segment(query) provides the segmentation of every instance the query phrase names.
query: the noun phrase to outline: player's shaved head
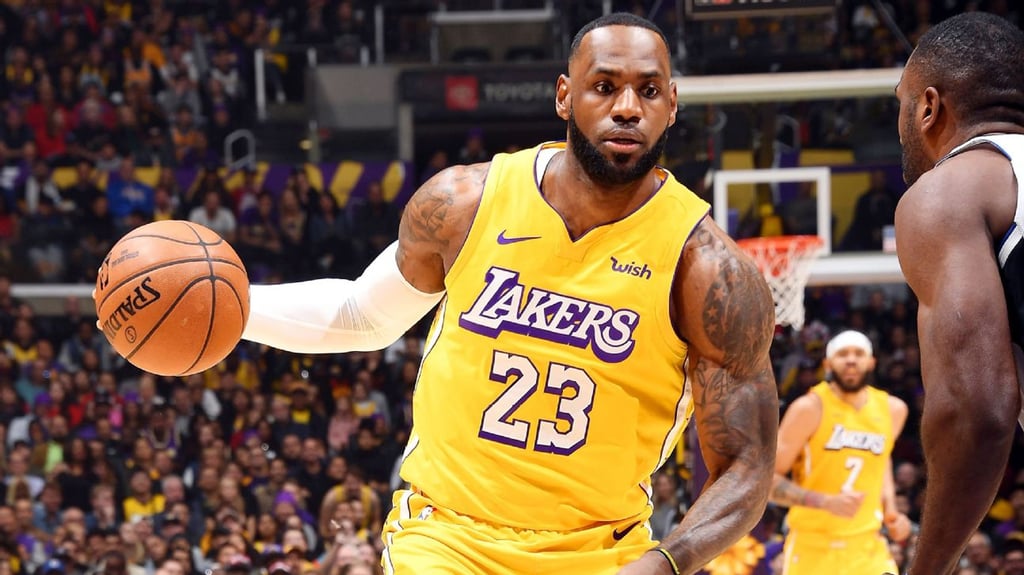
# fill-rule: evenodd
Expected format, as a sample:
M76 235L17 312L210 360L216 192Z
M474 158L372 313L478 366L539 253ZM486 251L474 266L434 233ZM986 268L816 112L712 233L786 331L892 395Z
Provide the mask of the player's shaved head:
M921 38L908 64L916 77L915 97L928 86L934 86L963 123L969 125L990 122L1010 122L1024 126L1024 32L1000 16L982 12L968 12L947 19L928 30Z
M657 34L664 45L667 54L672 54L667 38L658 26L648 20L630 13L612 13L593 20L582 27L574 37L570 49L569 60L570 64L576 56L587 34L596 29L611 26L623 26L647 29Z

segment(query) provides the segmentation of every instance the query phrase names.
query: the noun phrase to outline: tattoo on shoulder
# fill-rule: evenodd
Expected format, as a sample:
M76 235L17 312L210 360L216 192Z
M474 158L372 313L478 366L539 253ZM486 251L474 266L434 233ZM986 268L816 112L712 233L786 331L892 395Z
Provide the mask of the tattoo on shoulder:
M476 164L468 166L461 166L450 168L444 173L435 177L419 188L409 201L405 208L400 229L400 238L406 241L435 243L440 250L446 249L451 240L445 232L450 213L457 205L457 198L460 191L471 189L481 190L489 168L489 164Z
M719 356L696 355L693 372L695 387L694 399L698 409L698 422L702 445L724 459L740 458L750 465L763 467L770 464L774 451L777 415L769 406L777 406L777 392L767 353L774 322L772 297L765 283L749 279L761 277L755 266L729 249L724 240L711 230L703 227L696 230L694 256L715 273L704 297L702 316L703 331ZM773 412L769 417L765 409Z
M702 320L705 333L712 344L724 353L722 365L730 366L741 375L745 368L753 368L761 363L766 338L772 333L774 322L774 303L766 284L761 281L748 281L752 278L760 279L760 272L753 264L727 248L724 240L709 229L702 227L696 231L695 237L698 256L718 269L705 295Z

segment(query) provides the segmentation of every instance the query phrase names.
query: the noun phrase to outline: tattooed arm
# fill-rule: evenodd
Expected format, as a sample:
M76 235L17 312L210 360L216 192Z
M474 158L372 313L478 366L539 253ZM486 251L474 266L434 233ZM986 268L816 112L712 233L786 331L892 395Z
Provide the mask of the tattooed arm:
M404 209L399 229L399 245L396 259L400 270L407 281L419 290L430 293L444 290L444 277L467 238L470 226L479 204L490 163L483 163L466 166L454 166L444 170L426 182L412 197Z
M660 543L675 559L681 573L694 573L754 528L765 510L773 474L778 423L777 391L768 353L774 330L774 304L768 287L755 265L710 218L705 218L687 243L682 256L673 295L674 319L679 334L689 345L688 369L695 403L695 418L702 453L711 477L680 525ZM651 566L664 572L669 563L652 551L644 558ZM664 566L656 567L658 558Z
M381 349L393 343L440 301L444 294L444 277L465 240L479 201L489 163L450 168L438 174L419 189L407 205L400 225L399 240L383 251L355 281L327 278L305 282L250 287L250 312L242 338L297 353L327 353Z

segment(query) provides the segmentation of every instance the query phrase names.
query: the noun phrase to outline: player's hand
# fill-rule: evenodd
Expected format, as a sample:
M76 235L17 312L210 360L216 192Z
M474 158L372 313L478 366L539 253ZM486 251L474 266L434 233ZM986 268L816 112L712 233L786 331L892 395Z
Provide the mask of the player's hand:
M887 515L884 520L884 524L887 530L889 537L895 542L900 543L904 541L910 536L912 528L912 524L910 520L904 513L894 512Z
M849 518L855 516L865 498L864 493L858 492L850 491L832 495L826 495L824 500L823 509L828 512L839 517Z
M627 565L618 571L617 575L672 575L672 569L667 561L660 553L649 551L637 559Z

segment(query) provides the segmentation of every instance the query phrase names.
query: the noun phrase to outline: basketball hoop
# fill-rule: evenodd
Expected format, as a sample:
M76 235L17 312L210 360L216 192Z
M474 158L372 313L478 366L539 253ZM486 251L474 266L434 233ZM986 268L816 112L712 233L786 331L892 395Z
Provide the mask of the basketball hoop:
M798 330L804 325L804 289L810 276L811 265L821 252L824 245L823 239L815 235L763 237L738 240L737 245L752 257L770 286L775 304L776 325L788 325Z

